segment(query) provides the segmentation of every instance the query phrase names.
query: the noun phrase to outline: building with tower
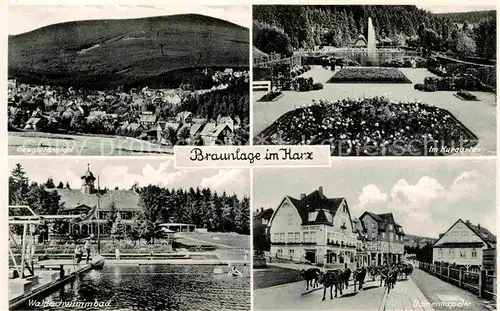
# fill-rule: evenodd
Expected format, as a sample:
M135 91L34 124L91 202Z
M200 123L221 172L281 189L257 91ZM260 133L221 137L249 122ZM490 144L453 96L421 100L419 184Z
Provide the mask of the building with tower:
M135 215L140 212L139 205L139 194L134 190L118 190L100 189L98 184L95 184L98 180L92 172L88 164L86 171L81 176L81 189L45 189L48 191L56 191L60 196L60 214L73 215L81 215L80 220L64 223L62 231L69 235L80 235L85 236L93 234L97 234L97 226L99 223L99 229L101 234L106 234L107 231L104 225L111 212L114 209L127 229L132 222Z

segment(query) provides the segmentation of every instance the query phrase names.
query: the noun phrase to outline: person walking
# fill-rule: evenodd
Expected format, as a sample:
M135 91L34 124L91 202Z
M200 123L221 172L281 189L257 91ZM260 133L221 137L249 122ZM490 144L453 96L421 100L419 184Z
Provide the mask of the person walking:
M82 259L83 255L83 251L80 245L76 244L75 251L75 260L77 265L79 265L79 264Z
M91 250L91 245L90 240L86 240L85 245L86 254L87 254L86 261L87 265L89 263Z

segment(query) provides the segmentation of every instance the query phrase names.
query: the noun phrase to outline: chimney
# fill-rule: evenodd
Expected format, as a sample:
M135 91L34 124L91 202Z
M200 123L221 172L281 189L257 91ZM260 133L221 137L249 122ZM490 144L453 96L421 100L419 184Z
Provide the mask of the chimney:
M300 198L301 200L305 198L306 196L306 194L305 193L301 193Z
M480 226L479 222L477 226L480 231L481 229L481 224Z
M323 187L321 186L319 186L318 190L321 196L323 195Z
M471 224L469 220L466 220L466 224L469 225Z

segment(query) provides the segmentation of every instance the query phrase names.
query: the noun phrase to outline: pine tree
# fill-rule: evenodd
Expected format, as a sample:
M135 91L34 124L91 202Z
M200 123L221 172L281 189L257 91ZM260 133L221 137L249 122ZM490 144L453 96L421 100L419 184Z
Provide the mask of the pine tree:
M20 163L16 163L14 168L11 172L11 176L9 178L9 204L14 205L22 205L25 200L25 196L28 191L28 186L29 180L26 176L26 174Z
M45 187L51 189L55 188L55 185L53 179L49 177L46 182L45 185Z
M64 184L61 182L60 181L57 187L57 189L64 189Z

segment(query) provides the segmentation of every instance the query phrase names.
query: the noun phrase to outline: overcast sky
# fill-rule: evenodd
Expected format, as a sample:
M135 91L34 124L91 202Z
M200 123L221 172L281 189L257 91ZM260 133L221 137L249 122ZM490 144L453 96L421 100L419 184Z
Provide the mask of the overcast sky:
M8 30L9 34L18 34L30 31L45 26L62 22L70 21L94 19L116 19L135 18L179 14L192 13L196 13L223 19L242 26L249 28L250 19L249 6L223 5L207 5L203 6L195 4L189 1L186 1L181 4L173 5L156 6L148 5L108 5L104 6L98 5L79 6L73 5L68 6L50 5L30 5L16 6L12 5L9 7L8 22Z
M9 173L13 169L16 163L20 163L23 167L28 178L39 183L45 183L50 176L57 185L60 181L64 183L69 182L72 189L80 189L81 185L80 177L86 172L88 163L95 178L99 175L101 188L106 187L113 189L117 186L121 189L129 189L137 181L142 187L150 184L176 188L188 189L192 187L209 188L220 193L224 191L229 194L236 194L241 197L244 195L249 196L249 171L242 169L205 169L175 170L173 161L136 158L132 159L121 159L113 158L108 160L98 159L88 159L82 160L62 158L10 159L9 160Z
M322 186L327 197L345 197L353 217L358 217L365 211L380 213L393 212L396 221L402 225L406 233L434 237L448 229L459 217L475 224L479 223L496 234L496 168L494 159L468 160L448 158L445 160L372 160L366 161L340 160L332 161L332 168L283 169L254 169L253 197L252 208L276 208L282 198L286 195L299 199L302 192L308 194Z

